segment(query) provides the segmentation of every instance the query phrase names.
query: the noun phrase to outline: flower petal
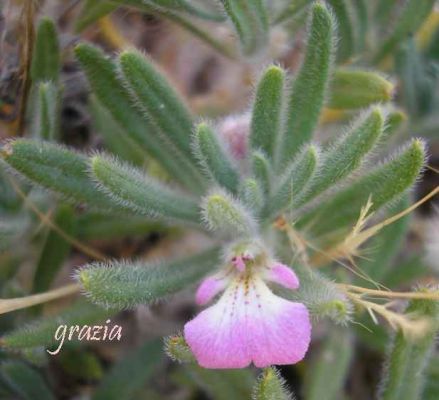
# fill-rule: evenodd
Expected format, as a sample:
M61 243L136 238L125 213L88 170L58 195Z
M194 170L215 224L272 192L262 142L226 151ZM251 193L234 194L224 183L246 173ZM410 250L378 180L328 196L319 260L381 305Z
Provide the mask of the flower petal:
M310 340L311 327L307 309L303 304L290 302L274 295L260 278L245 278L241 276L230 285L217 303L203 311L196 317L185 325L184 330L185 338L200 365L206 368L243 368L247 366L253 361L257 367L264 367L275 364L292 364L301 360L307 351Z
M274 282L283 286L289 289L295 289L299 288L299 280L297 276L291 268L281 263L274 263L265 274L264 278L270 281Z
M218 276L210 276L203 280L199 286L196 292L195 299L196 297L196 303L200 305L204 305L214 298L217 294L224 290L228 282L225 278L222 278Z

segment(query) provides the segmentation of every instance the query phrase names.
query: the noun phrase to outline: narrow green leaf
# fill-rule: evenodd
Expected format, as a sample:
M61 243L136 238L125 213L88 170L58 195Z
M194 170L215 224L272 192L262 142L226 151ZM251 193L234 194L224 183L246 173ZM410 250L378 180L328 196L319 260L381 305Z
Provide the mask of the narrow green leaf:
M297 201L296 206L298 207L304 204L308 201L348 176L362 165L365 157L373 148L376 144L383 131L384 119L379 109L373 109L365 116L359 119L352 129L339 139L327 150L322 155L322 161L320 165L319 172L311 182L304 194Z
M108 199L97 189L87 173L88 165L87 158L64 147L46 142L23 139L19 139L6 143L0 150L0 155L8 165L28 179L33 183L60 194L65 198L80 203L85 203L92 207L109 210L114 208L115 203Z
M110 112L100 104L99 100L94 96L92 96L89 103L94 126L95 128L103 138L105 146L114 154L124 160L139 166L144 165L147 157L145 151L134 142L121 128L113 118Z
M149 378L157 368L162 358L162 352L159 340L149 341L132 351L126 356L114 364L109 372L102 380L91 398L93 400L116 400L123 399L127 400L134 399L136 392L144 386Z
M215 191L204 198L202 206L202 212L204 221L208 229L218 232L227 236L249 235L255 232L256 228L256 222L250 213L238 200L233 198L225 192Z
M54 346L55 351L59 346L59 341L55 336L58 328L63 325L67 327L77 325L81 326L88 325L88 326L105 321L112 316L116 312L113 310L107 310L96 306L86 301L81 300L76 302L56 315L52 316L46 316L30 323L19 327L12 331L5 334L1 339L2 346L11 349L21 349L32 348L41 346L47 348ZM68 336L68 328L66 328L66 339ZM58 338L62 335L61 329ZM74 335L71 337L78 337Z
M49 289L50 285L58 272L69 253L71 246L66 240L53 230L49 230L36 267L34 278L33 291L36 293L45 291ZM67 235L74 235L75 226L74 219L74 211L70 205L60 205L57 210L53 218L55 225L61 228Z
M292 160L303 144L309 141L316 125L325 99L333 57L333 53L335 48L334 31L335 22L331 14L323 3L318 2L313 5L312 10L304 61L292 85L288 101L286 126L279 150L279 168L284 166Z
M265 368L259 378L254 390L253 397L254 400L291 400L292 396L286 387L285 381L282 377L278 370L273 367L268 367L270 368Z
M290 0L286 6L282 9L274 19L274 24L279 24L284 22L297 16L301 12L303 12L305 7L310 5L310 0Z
M354 346L352 336L347 327L331 326L327 328L330 330L329 335L325 339L307 371L305 390L307 400L336 400L340 399L349 371L349 367L353 354Z
M250 144L252 149L261 151L270 158L273 158L276 147L278 143L277 136L280 130L282 101L285 78L285 71L279 67L275 66L270 66L265 71L258 84L252 112L252 118L250 132Z
M162 136L165 137L179 149L186 158L193 158L191 147L191 135L193 128L192 118L185 106L183 102L179 97L174 89L167 81L163 75L152 62L139 52L134 50L131 50L121 53L119 60L122 73L135 99L136 103L142 113L150 121L156 126Z
M220 143L217 137L210 126L205 123L201 123L197 127L194 137L194 151L199 159L202 167L204 171L210 179L231 192L236 192L239 182L239 178L237 170L232 164L232 162L225 149Z
M48 400L55 400L55 396L50 390L42 376L34 369L20 361L8 361L1 364L0 368L1 372L1 375L11 389L20 399L27 400L43 399Z
M139 261L133 265L122 261L116 261L105 263L92 263L82 269L77 273L77 277L83 286L87 295L93 302L106 307L112 307L120 309L133 307L139 304L149 304L181 290L187 286L194 283L205 275L215 267L219 261L219 251L215 248L185 259L176 261L170 263L152 264Z
M377 73L373 72L344 68L339 68L334 73L331 83L331 94L327 107L339 109L352 109L366 107L374 103L383 102L387 102L391 100L394 92L394 85Z
M431 325L427 331L419 338L415 339L404 336L403 332L398 331L392 341L379 393L379 399L384 400L415 400L423 398L422 393L425 379L424 375L427 364L430 357L434 351L435 344L435 340L439 326L439 303L434 300L412 300L406 312L421 317L428 317L431 321ZM423 292L438 293L437 289L430 289L426 288L420 290Z
M255 151L252 155L252 168L253 174L255 178L258 182L264 194L267 195L270 191L271 171L271 167L269 162L266 157L263 153L259 151Z
M34 134L36 138L53 141L57 140L59 127L59 105L60 101L59 94L59 90L53 82L41 82L36 85L35 108L35 112L33 116Z
M59 78L61 60L58 39L55 24L50 18L42 18L38 25L32 59L31 68L31 78L33 83L40 81L48 81L57 82Z
M141 214L151 218L159 218L174 219L189 222L197 222L199 219L200 212L197 204L185 195L166 186L143 173L142 171L121 163L115 159L104 155L96 155L91 158L90 165L92 173L98 184L99 189L117 204L120 204L122 209L128 209L135 213Z
M385 127L383 133L383 138L387 143L391 137L399 132L406 122L408 118L404 112L400 110L394 110L387 115Z
M185 364L183 369L187 372L188 378L188 385L191 387L199 387L211 398L218 400L247 400L251 399L252 389L255 382L254 375L250 369L215 370L203 368L193 364Z
M268 17L265 2L262 0L222 0L223 5L225 10L233 24L241 42L242 49L244 54L249 55L256 53L265 47L268 41Z
M406 216L385 227L371 239L367 246L370 252L366 250L365 254L366 258L360 262L360 268L372 279L376 282L380 282L384 284L384 277L390 272L396 275L398 274L398 267L392 269L392 262L401 246L408 229L409 216ZM389 217L401 212L410 206L409 197L405 196L392 207L390 207L387 213Z
M183 184L200 192L200 185L193 175L186 162L174 157L175 147L169 143L164 142L158 135L157 128L140 114L133 105L132 97L119 76L116 65L104 55L102 51L93 46L86 44L80 44L75 49L76 56L85 72L94 94L100 102L111 114L114 119L132 140L144 149L164 167L169 173Z
M296 201L296 198L305 190L311 179L316 171L320 150L314 145L309 145L301 152L286 170L283 175L279 180L279 183L268 203L267 217L280 213L287 207L293 206Z
M79 33L97 21L101 18L109 14L117 9L121 5L114 2L102 0L98 2L94 0L85 0L82 2L82 6L78 16L75 22L75 31Z
M246 206L251 210L256 217L259 213L264 205L265 198L261 188L257 180L249 178L247 178L242 185L240 197L243 201Z
M319 222L311 228L313 234L320 235L331 231L335 229L340 230L354 223L358 218L361 209L367 202L370 196L373 204L369 212L375 211L399 197L414 184L424 164L425 156L424 143L417 138L403 150L389 161L374 168L368 173L337 193L314 210L304 215L298 223L299 227L306 225L317 218Z
M398 43L402 42L410 35L415 33L431 12L435 3L435 0L425 0L421 1L417 0L408 0L401 6L398 17L394 19L396 21L391 32L381 45L373 58L373 62L377 63L381 61L397 47Z
M350 57L351 57L355 49L356 39L354 25L354 17L352 7L352 2L349 0L327 0L327 2L331 7L335 15L335 18L337 22L337 32L340 40L337 47L337 61L340 63L345 61Z
M353 0L352 5L353 12L354 16L353 23L353 27L355 31L355 35L357 51L361 51L364 49L367 38L367 35L370 21L368 4L368 0Z

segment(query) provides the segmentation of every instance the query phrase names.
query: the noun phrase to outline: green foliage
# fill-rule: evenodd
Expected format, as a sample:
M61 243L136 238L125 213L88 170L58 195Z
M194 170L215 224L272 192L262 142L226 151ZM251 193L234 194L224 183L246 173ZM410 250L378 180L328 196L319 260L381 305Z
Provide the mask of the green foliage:
M107 310L96 306L85 301L81 300L66 308L57 315L50 317L46 316L6 333L1 339L1 344L8 349L27 349L37 347L49 347L57 343L54 335L57 329L61 325L73 326L77 325L81 326L102 323L114 314L114 310Z
M203 218L208 229L227 235L234 236L237 234L250 235L255 232L256 227L255 222L251 215L241 203L224 192L215 192L208 195L204 200L202 207Z
M82 3L82 7L80 12L75 23L75 28L78 33L85 29L90 25L106 15L117 9L120 5L115 2L105 1L101 1L97 2L94 0L84 0Z
M93 96L90 100L90 110L92 115L94 127L103 138L105 147L115 155L121 158L122 160L127 161L139 166L144 165L147 157L146 152L135 143L117 123L113 118L110 112L100 104L98 100Z
M81 203L85 203L93 207L101 209L111 209L116 205L111 200L102 195L100 191L97 189L87 173L88 165L88 161L86 157L78 153L69 150L64 147L46 142L37 141L25 139L16 139L3 145L0 151L0 155L7 164L33 183L60 194L66 199Z
M196 184L202 185L198 172L187 162L191 159L195 162L191 149L192 118L175 91L153 64L137 51L126 51L120 55L119 60L122 73L132 95L136 105L144 116L154 127L158 134L168 145L173 157L178 159L180 165L187 165Z
M283 166L290 161L299 150L301 146L309 140L317 123L326 95L333 58L333 53L335 48L334 31L335 22L332 15L322 3L314 3L312 10L305 56L300 70L295 78L288 96L288 103L286 127L282 138L280 150L280 166Z
M355 222L359 215L359 211L366 203L370 196L373 203L370 212L376 211L386 204L400 197L416 180L423 166L425 155L424 143L416 139L387 162L372 169L366 174L338 192L325 202L319 205L311 212L307 213L300 219L299 226L311 223L315 218L319 218L319 225L312 225L312 230L315 235L320 235L330 232L336 227L340 230L344 227ZM390 186L388 182L394 182Z
M194 364L185 364L184 366L187 377L186 379L189 381L191 386L195 384L201 388L207 395L218 400L228 400L232 399L241 400L246 400L250 399L255 379L251 371L247 369L219 370L205 369Z
M335 400L340 398L345 383L353 353L353 339L351 334L346 327L339 327L329 326L330 333L324 340L314 357L307 371L305 390L305 400L318 400L320 399Z
M365 259L360 262L360 268L372 279L377 282L381 282L387 284L384 279L387 274L399 275L399 266L392 268L392 262L401 246L409 227L409 215L402 218L390 225L385 227L375 236L370 241L365 251ZM398 213L409 207L409 199L406 195L386 212L389 217Z
M7 361L9 362L2 363L0 367L1 375L11 390L13 392L21 399L25 400L44 399L51 400L56 398L49 388L43 377L35 370L31 367L20 361Z
M54 22L48 18L42 18L38 26L32 60L31 69L31 78L34 83L41 81L51 81L54 83L58 82L59 77L61 58L56 28Z
M49 229L47 236L35 270L34 279L33 291L37 293L48 290L57 273L68 255L71 247L69 243L57 232L52 229ZM71 206L61 204L56 211L53 220L55 226L62 227L63 232L69 235L74 235L75 227L74 213Z
M252 112L252 116L250 138L250 142L252 149L262 151L270 158L274 157L278 140L277 136L280 130L283 93L285 78L285 71L276 66L271 66L266 69L258 84Z
M34 134L36 138L53 141L58 137L59 123L59 90L53 82L39 82L36 87L35 111L34 120Z
M159 218L174 219L189 222L197 222L199 215L198 205L182 194L176 192L150 177L135 169L127 165L122 164L115 159L101 155L94 155L90 162L90 166L92 173L98 184L98 188L117 204L121 204L121 210L128 209L135 213L146 216L150 218Z
M398 44L400 42L418 29L430 13L434 5L435 1L433 0L425 0L421 2L414 0L407 0L402 7L389 35L385 38L374 57L374 62L376 63L381 61L392 51L393 51Z
M164 142L158 135L157 129L153 124L143 117L141 112L134 108L131 94L118 74L116 65L99 50L91 45L81 44L75 48L75 53L85 72L95 96L108 111L123 130L136 144L144 149L162 165L168 172L182 183L199 190L199 186L194 181L192 174L185 165L181 165L174 156L175 148L168 142Z
M194 136L194 150L198 157L202 167L207 176L215 183L233 192L236 192L239 181L239 177L237 172L225 150L221 145L211 127L204 123L202 123L197 126Z
M256 0L252 1L246 0L223 0L222 2L225 10L234 26L240 40L244 54L250 55L255 53L265 46L268 39L268 18L265 0Z
M129 263L122 261L118 261L103 263L93 263L85 266L76 275L90 300L99 305L121 309L126 308L131 308L139 304L149 304L178 291L197 281L210 271L216 264L218 260L218 249L214 248L192 257L168 263L151 264L143 262Z
M337 51L337 61L342 62L347 60L351 56L354 51L356 43L355 30L355 24L352 6L352 1L348 0L326 0L334 13L337 24L337 29L340 35L344 39L338 44Z
M332 108L351 109L366 107L374 103L391 101L394 88L391 82L385 79L380 75L374 72L359 70L344 68L339 68L334 72L331 83L331 94L327 105Z
M182 334L166 337L164 341L164 346L166 353L173 361L177 361L181 363L191 363L195 362L195 358L191 351Z
M270 367L265 369L260 376L254 390L253 396L254 400L289 400L293 398L286 388L286 385L284 380L278 371L274 367Z
M335 143L326 150L322 155L322 159L319 168L319 172L311 182L304 195L297 202L297 206L301 205L333 186L360 167L365 156L371 151L378 140L383 130L384 120L380 110L378 109L372 109L364 118L360 118L358 122L343 136L337 139Z
M319 151L315 145L309 145L301 152L286 170L279 180L279 183L273 191L274 193L268 203L268 208L267 215L273 215L288 207L292 207L296 203L299 196L307 187L316 171L319 157Z
M92 396L92 400L96 400L131 399L135 398L136 392L144 386L149 378L153 373L161 359L161 348L158 340L148 341L117 362L103 379Z
M438 302L433 300L412 300L406 311L415 316L429 318L430 325L420 338L412 338L406 337L402 331L397 332L392 341L386 365L383 379L380 389L379 398L383 400L391 400L395 399L408 400L415 400L421 398L425 379L424 372L427 366L428 361L434 351L435 339L439 326L439 313ZM425 293L437 293L437 289L431 289L425 288L418 291Z

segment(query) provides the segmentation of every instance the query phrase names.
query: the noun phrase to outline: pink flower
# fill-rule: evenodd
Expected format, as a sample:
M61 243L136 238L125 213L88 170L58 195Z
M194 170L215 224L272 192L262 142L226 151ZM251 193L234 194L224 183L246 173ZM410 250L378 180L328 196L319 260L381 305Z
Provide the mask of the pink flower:
M303 359L310 343L311 327L308 311L303 304L289 301L274 295L265 282L274 282L289 289L297 289L299 285L298 278L290 268L278 262L269 262L263 257L254 257L244 254L232 257L227 269L205 279L198 288L195 299L199 305L206 304L222 291L224 292L217 302L203 311L184 326L184 336L199 364L206 368L244 368L253 362L256 367L265 367L276 364L294 364Z

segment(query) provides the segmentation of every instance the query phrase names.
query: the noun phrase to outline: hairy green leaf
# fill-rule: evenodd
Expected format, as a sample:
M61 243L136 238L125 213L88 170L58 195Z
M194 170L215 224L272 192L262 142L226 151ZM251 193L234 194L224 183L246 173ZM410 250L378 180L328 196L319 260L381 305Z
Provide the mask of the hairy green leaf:
M88 167L87 158L64 147L46 142L23 139L18 139L6 143L0 150L0 155L8 165L25 177L33 183L60 194L67 199L101 209L112 210L116 204L106 197L97 189L87 173Z
M335 18L337 22L337 32L340 39L337 48L337 62L345 62L353 53L355 49L356 41L354 25L354 17L352 7L352 0L327 0L327 2L331 7L335 15Z
M76 325L82 326L87 325L89 326L99 322L103 322L114 314L115 310L107 310L96 306L86 301L81 300L76 302L56 315L42 318L23 326L19 327L12 331L5 334L1 339L1 344L7 348L12 349L24 349L42 346L47 348L56 344L55 334L59 326L64 325L69 327Z
M365 116L359 119L352 129L339 139L327 150L322 155L322 160L319 168L319 172L311 182L304 194L297 200L296 207L300 206L348 176L362 165L364 158L373 148L376 144L383 131L384 119L379 109L373 109Z
M286 387L285 381L282 377L278 370L273 367L268 367L270 368L265 368L259 378L254 390L253 397L254 400L291 400L292 396Z
M98 184L98 188L117 204L120 204L122 209L128 209L135 213L141 214L150 218L174 219L183 221L196 223L199 219L200 212L197 204L182 193L175 191L156 180L146 175L142 171L121 163L117 159L102 155L95 155L90 162L90 167L94 177Z
M301 152L286 170L279 180L279 183L267 205L268 206L267 215L270 216L280 212L287 207L294 205L296 199L307 187L316 170L319 156L319 149L314 145L309 145Z
M222 3L226 12L230 18L236 30L240 40L244 54L249 55L253 54L264 48L268 40L268 16L265 2L262 0L255 0L251 1L247 0L222 0Z
M238 173L226 151L221 145L211 127L205 123L201 123L197 127L194 137L194 144L195 152L200 161L202 167L204 171L212 181L232 192L236 192L239 181Z
M51 81L55 83L58 81L61 61L59 45L55 24L50 18L42 18L39 23L37 30L31 66L31 76L32 82L36 83L38 81Z
M370 196L373 202L370 212L376 211L388 203L398 198L414 184L424 164L425 156L424 143L416 138L399 153L387 162L379 165L362 177L357 179L350 185L343 189L309 213L305 214L298 223L299 228L307 224L313 224L310 228L315 235L320 235L335 230L339 231L353 223L357 220L361 209L367 202ZM312 223L318 218L319 224Z
M78 279L82 284L87 295L93 302L106 307L112 307L120 309L133 307L139 304L149 304L174 293L197 281L214 268L219 260L219 251L215 248L191 257L169 263L152 264L140 261L132 264L122 261L116 261L104 263L92 263L81 269L77 275Z
M270 158L273 158L278 143L277 136L280 130L283 93L285 78L285 71L279 67L275 66L270 66L265 71L258 84L252 112L252 118L250 132L250 144L252 149L261 151Z
M114 119L132 140L144 149L162 165L169 173L183 184L197 191L201 190L198 182L193 178L192 169L188 171L188 166L178 158L174 158L175 147L164 141L158 135L157 129L153 124L143 117L141 113L133 107L133 101L130 93L119 76L116 65L104 55L104 53L95 47L87 44L80 44L75 49L75 53L85 72L94 94L99 101L111 114Z
M422 393L425 379L424 374L427 363L434 350L435 340L439 326L439 303L434 300L412 300L406 311L418 317L425 317L430 319L431 323L427 331L419 338L407 338L402 331L398 331L392 341L379 393L379 398L383 400L416 400L422 398ZM425 288L420 291L427 293L438 293L437 289L431 289Z
M228 236L245 235L250 235L255 232L256 224L254 219L251 214L238 200L233 198L225 192L215 191L206 196L203 201L202 210L203 218L208 229L219 232L218 233Z
M59 127L59 105L60 99L58 87L52 82L41 82L36 85L35 102L35 112L33 115L33 127L36 138L53 141L57 140Z
M326 96L326 90L328 86L330 71L332 65L333 53L335 48L334 31L335 22L331 14L323 3L317 3L313 4L304 61L292 85L288 100L287 117L286 125L281 142L278 167L282 167L292 160L303 144L309 141L316 125Z
M374 72L343 68L339 68L334 73L331 84L331 94L327 107L344 109L359 108L366 107L374 103L391 101L394 87L391 83L380 75Z

